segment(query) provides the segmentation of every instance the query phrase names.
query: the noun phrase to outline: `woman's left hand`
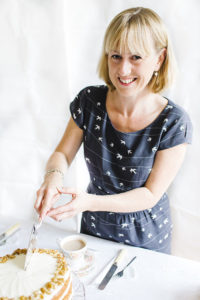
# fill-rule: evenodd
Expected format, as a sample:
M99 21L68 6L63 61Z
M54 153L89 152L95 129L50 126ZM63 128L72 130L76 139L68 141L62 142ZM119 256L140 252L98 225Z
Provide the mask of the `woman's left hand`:
M66 218L70 218L73 217L79 213L84 212L82 211L90 210L91 195L85 192L79 191L76 190L71 188L64 187L58 191L62 194L71 194L72 198L72 200L66 204L61 206L59 206L48 211L47 215L57 221L60 221Z

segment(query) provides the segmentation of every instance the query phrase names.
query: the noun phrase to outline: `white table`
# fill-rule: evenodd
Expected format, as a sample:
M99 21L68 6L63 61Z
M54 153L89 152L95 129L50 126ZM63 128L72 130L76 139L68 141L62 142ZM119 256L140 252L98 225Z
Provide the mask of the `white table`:
M88 247L98 250L96 253L96 262L95 267L90 274L79 279L84 283L86 292L86 300L105 300L109 299L130 300L134 299L141 300L173 300L177 299L186 300L195 300L200 299L200 262L194 261L143 249L124 245L85 235L84 236L88 242ZM120 248L127 248L127 254L123 262L124 266L135 254L137 258L130 267L134 268L136 274L134 278L128 277L118 279L112 279L103 291L98 290L96 285L90 284L94 277L101 271L103 266L116 255ZM0 256L13 252L17 248L26 248L28 243L32 222L21 222L20 220L0 217L0 233L12 225L17 222L21 223L21 230L14 235L4 246L0 246ZM48 224L43 224L39 231L38 240L38 247L44 248L59 249L55 239L64 237L70 234L74 234L74 232L69 232Z

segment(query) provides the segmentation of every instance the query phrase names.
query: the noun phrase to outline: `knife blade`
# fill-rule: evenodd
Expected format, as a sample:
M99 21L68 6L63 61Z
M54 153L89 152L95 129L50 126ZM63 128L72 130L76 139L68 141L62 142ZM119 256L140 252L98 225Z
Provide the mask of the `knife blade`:
M118 264L122 259L123 258L126 251L125 249L121 249L114 262L105 276L101 282L98 287L98 289L103 290L111 279L115 272L118 267Z
M14 225L7 230L3 233L0 235L0 245L3 245L9 237L11 237L14 233L20 229L20 224L18 223Z
M33 254L33 251L36 246L36 245L38 230L41 225L42 221L37 221L39 222L34 223L32 228L29 240L29 242L26 255L25 257L24 270L27 270L28 265L30 264L31 258Z

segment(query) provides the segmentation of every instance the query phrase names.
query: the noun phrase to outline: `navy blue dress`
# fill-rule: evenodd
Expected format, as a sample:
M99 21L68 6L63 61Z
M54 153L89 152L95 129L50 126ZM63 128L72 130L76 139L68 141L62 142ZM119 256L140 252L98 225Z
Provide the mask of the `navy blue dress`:
M135 132L125 133L119 131L114 128L109 118L106 108L106 98L108 90L107 86L102 85L83 88L70 105L71 116L76 123L84 132L84 155L90 176L90 182L86 192L93 194L104 195L120 193L123 201L123 192L144 186L152 169L157 151L169 148L184 143L191 143L192 133L192 125L188 115L182 108L168 99L168 103L164 109L160 114L150 125L143 129ZM169 199L165 192L159 201L153 208L131 213L97 212L85 211L82 216L81 232L87 234L122 243L166 253L170 253L171 236L172 226L170 214Z

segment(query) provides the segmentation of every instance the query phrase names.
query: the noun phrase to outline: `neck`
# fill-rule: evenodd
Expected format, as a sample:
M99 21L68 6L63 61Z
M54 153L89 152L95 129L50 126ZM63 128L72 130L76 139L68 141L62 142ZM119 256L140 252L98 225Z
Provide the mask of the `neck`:
M139 95L137 94L129 96L125 96L118 93L117 90L113 90L115 91L109 91L108 100L109 103L107 103L110 107L119 113L125 116L126 117L130 116L134 114L134 115L144 110L147 105L153 98L154 94L148 91L143 91L143 93Z

